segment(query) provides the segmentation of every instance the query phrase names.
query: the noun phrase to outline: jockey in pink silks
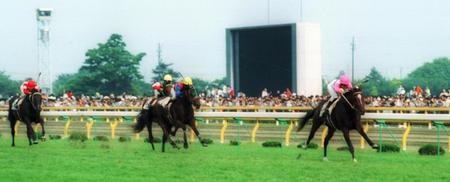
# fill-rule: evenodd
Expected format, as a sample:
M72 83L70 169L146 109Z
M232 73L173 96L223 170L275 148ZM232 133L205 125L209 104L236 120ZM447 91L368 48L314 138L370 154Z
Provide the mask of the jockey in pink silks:
M339 79L334 80L327 85L327 90L331 97L330 98L324 105L326 107L322 107L320 114L321 117L323 114L339 97L341 95L347 91L351 89L352 89L352 85L347 75L341 75Z

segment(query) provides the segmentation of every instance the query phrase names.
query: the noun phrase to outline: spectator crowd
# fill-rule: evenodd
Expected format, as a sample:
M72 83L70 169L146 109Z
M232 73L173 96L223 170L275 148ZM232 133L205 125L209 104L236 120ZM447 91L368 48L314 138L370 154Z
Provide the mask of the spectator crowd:
M278 91L273 94L264 89L259 97L250 97L240 92L235 95L233 89L225 86L223 88L217 89L213 89L200 93L201 102L204 107L231 106L252 106L275 107L293 107L297 106L304 107L315 107L328 96L304 96L293 93L288 89L282 93ZM411 92L406 92L404 88L400 86L395 96L369 96L365 97L366 106L373 107L450 107L450 89L444 90L437 96L432 96L427 88L423 93L421 88L414 88ZM81 95L77 96L68 90L63 96L57 97L53 95L47 96L44 102L44 106L51 107L71 106L88 107L141 107L147 97L129 95L125 93L118 95L111 94L106 96L98 93L92 96ZM0 99L0 107L7 107L8 103L8 99Z

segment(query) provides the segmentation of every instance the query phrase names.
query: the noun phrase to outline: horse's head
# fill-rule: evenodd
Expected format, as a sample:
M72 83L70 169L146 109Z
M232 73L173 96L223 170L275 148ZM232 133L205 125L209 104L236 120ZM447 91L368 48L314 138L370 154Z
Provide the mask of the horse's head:
M345 96L348 100L353 108L357 110L363 115L365 112L365 105L363 93L361 89L357 86L355 87L349 91L350 92L345 93Z
M196 108L194 109L199 109L201 105L200 101L200 97L196 96L195 92L195 88L194 87L190 87L184 91L184 97L188 100L189 104L193 105Z
M40 92L36 90L33 90L30 95L29 98L31 104L33 108L36 112L40 112L42 109L42 96Z

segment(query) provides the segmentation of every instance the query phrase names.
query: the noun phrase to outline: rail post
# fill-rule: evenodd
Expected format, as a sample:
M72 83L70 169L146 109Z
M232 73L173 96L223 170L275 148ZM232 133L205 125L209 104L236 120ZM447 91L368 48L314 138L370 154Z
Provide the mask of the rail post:
M361 135L360 140L360 148L363 149L365 148L365 140ZM364 131L367 135L369 129L369 125L367 120L366 123L364 127Z
M223 124L222 128L220 132L220 141L223 145L224 141L225 133L227 126L227 120L223 120Z
M253 129L252 130L251 140L253 144L254 143L256 142L256 135L257 131L259 128L260 127L259 120L257 120L255 125Z
M411 123L408 123L406 127L406 129L403 135L402 140L402 147L404 151L407 149L407 143L408 137L412 128L411 125Z

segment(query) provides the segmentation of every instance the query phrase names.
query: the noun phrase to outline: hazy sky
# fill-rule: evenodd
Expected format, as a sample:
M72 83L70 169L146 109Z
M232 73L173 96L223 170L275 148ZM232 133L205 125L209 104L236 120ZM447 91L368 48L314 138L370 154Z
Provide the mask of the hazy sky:
M37 43L35 9L41 7L49 7L54 9L51 25L51 53L54 75L76 72L84 61L86 51L91 48L95 48L99 42L103 42L114 32L122 35L132 53L147 52L141 65L141 70L148 82L151 70L156 64L156 54L157 44L161 43L165 60L174 64L174 68L184 74L211 80L225 76L225 29L229 27L264 25L268 23L268 1L264 0L122 0L68 0L60 1L38 0L4 0L0 13L1 20L0 29L0 71L5 71L16 79L37 76ZM351 63L351 54L350 43L353 35L356 39L356 76L361 77L367 74L371 67L377 67L383 74L394 77L404 76L418 66L437 57L450 56L450 1L440 0L425 0L421 1L407 0L379 0L375 1L347 0L303 0L303 21L320 23L322 32L322 72L327 79L337 74L341 70L350 71ZM270 0L270 24L291 23L300 21L300 0Z

